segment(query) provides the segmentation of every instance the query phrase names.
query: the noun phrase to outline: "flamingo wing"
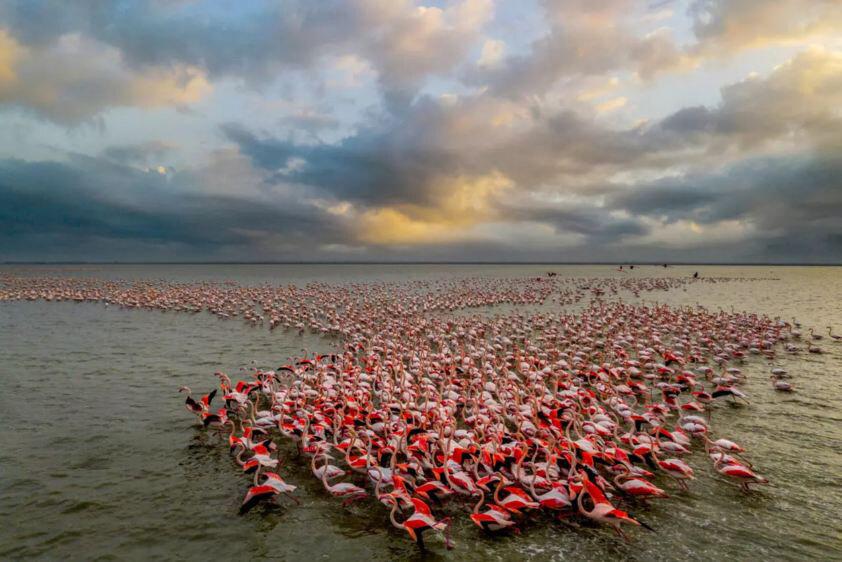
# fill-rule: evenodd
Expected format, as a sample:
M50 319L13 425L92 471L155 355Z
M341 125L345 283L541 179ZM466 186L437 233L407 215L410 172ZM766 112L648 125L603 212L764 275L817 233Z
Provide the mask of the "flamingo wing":
M277 494L278 492L274 487L267 485L262 485L258 486L254 486L249 489L240 508L240 512L244 513L251 509L260 499Z

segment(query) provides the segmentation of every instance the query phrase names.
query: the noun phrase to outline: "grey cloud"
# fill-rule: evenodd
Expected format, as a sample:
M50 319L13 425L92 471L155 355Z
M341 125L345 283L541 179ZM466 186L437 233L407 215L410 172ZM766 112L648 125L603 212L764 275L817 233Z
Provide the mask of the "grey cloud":
M46 48L62 35L78 33L116 48L130 66L142 69L152 67L166 69L179 66L195 67L206 71L211 77L236 76L258 85L271 81L282 71L292 69L312 69L324 56L354 54L368 59L377 71L386 101L397 110L406 105L429 76L450 71L467 56L490 9L490 0L467 0L442 9L417 10L414 5L379 0L327 1L288 0L235 3L221 8L208 2L166 3L155 1L120 2L66 2L59 0L11 0L0 5L0 26L6 25L16 38L25 44Z
M475 85L489 85L495 94L514 98L543 94L564 76L598 75L622 66L629 49L619 43L614 31L608 30L578 33L574 30L558 30L534 43L528 54L510 56L498 66L491 68L478 68L466 70L465 80Z
M641 188L637 185L632 185L613 197L613 207L638 215L652 215L666 218L668 222L683 218L687 218L684 213L705 208L724 195L723 193L697 189L693 187L673 183L669 180Z
M377 122L336 144L305 144L266 135L259 136L231 123L223 127L223 133L259 166L268 171L283 170L283 179L305 184L336 197L370 204L429 203L436 194L429 190L438 178L459 175L477 176L499 171L527 190L563 175L570 177L589 173L601 168L613 169L638 165L638 160L659 149L654 140L637 130L617 131L605 128L572 112L565 112L536 119L526 131L512 135L503 134L486 124L485 96L479 94L454 105L423 97L394 117ZM484 123L465 133L453 132L473 121ZM306 164L295 170L284 170L293 159L301 159Z
M429 201L430 194L427 189L435 177L458 169L459 155L436 146L424 133L434 134L437 130L433 123L421 124L420 117L438 112L435 108L425 109L423 103L400 120L390 120L364 129L336 144L303 144L267 136L260 137L234 124L223 125L223 133L260 167L271 172L282 170L278 179L307 185L326 195L368 204L421 203ZM283 170L293 159L301 159L304 166L291 170Z
M233 74L253 76L271 71L275 64L306 65L322 54L325 46L340 44L350 38L357 20L346 2L333 1L317 2L260 2L249 5L230 6L232 9L214 9L204 3L167 3L144 1L119 3L105 2L65 2L58 0L12 0L0 8L0 17L25 43L46 44L65 33L82 33L119 48L130 63L142 65L167 65L178 63L200 66L215 74Z
M84 122L90 122L106 109L121 106L156 107L165 106L179 106L197 101L209 90L208 83L201 72L188 67L151 68L134 73L122 63L119 52L112 48L106 48L86 37L75 35L65 35L53 43L39 47L20 45L0 25L0 46L11 63L0 74L0 105L19 108L64 125L77 125Z
M543 94L560 80L602 74L628 68L647 81L663 71L679 68L687 62L688 57L667 32L663 30L640 37L625 19L634 4L619 0L611 0L600 2L586 2L578 0L550 0L543 3L551 27L546 35L533 42L528 53L510 56L499 65L488 68L472 68L465 71L465 80L476 85L487 85L498 95L516 98Z
M682 109L665 118L660 122L660 126L663 130L680 134L691 134L703 132L713 132L715 129L715 116L711 110L704 106L695 106Z
M301 111L285 117L280 120L281 125L295 131L302 131L307 133L311 136L316 136L319 132L327 130L336 130L340 125L340 121L329 114L309 111Z
M771 2L764 0L694 0L688 9L693 21L693 29L698 40L697 51L719 51L725 53L755 45L760 42L783 42L823 34L832 36L838 34L838 26L842 21L842 13L836 0L778 0Z
M586 244L612 244L630 237L643 236L651 230L644 222L635 217L620 217L612 216L607 210L594 205L588 206L581 204L562 207L557 207L545 205L520 205L507 205L504 211L507 217L517 220L538 222L552 225L558 233L572 233L582 235L586 240Z
M722 101L715 107L694 107L684 108L660 121L647 131L648 141L656 145L680 147L693 145L705 147L709 152L719 152L733 148L744 150L756 148L788 136L797 135L821 151L838 146L842 133L842 121L836 112L842 101L842 57L834 53L815 49L802 52L764 78L754 77L721 88Z
M159 164L160 160L176 148L174 145L161 141L149 141L142 143L107 147L103 152L103 156L120 163L133 164Z
M380 121L334 145L306 145L252 133L230 125L224 131L256 164L269 171L283 169L291 158L300 158L306 165L294 171L283 170L283 178L310 186L335 198L351 200L366 206L428 202L440 194L431 189L437 177L462 174L480 176L497 170L513 181L524 200L534 191L577 193L587 198L608 194L610 203L605 210L597 204L554 210L494 203L499 212L514 222L544 222L559 231L583 235L589 245L646 236L652 225L640 219L646 216L668 224L685 219L707 224L728 220L748 220L770 244L777 231L791 233L790 246L808 246L796 241L811 239L820 247L829 248L832 231L827 225L800 230L787 216L798 216L800 221L827 221L825 210L834 208L833 188L825 155L833 154L829 139L838 139L842 127L833 114L838 94L835 84L839 77L835 55L816 50L800 54L765 78L752 78L723 88L722 101L717 107L687 107L649 126L616 130L570 111L547 115L535 110L531 123L516 133L503 132L488 125L474 129L473 123L489 113L489 93L476 94L450 104L424 97L397 115ZM652 184L633 180L621 191L605 179L618 172L663 170L669 168L710 170ZM801 134L801 158L777 162L756 157L765 144ZM737 164L717 173L722 152ZM807 77L812 90L809 95L800 94ZM625 211L631 216L607 214L611 209ZM781 240L768 248L785 247ZM805 189L815 197L804 197Z
M536 121L532 127L523 133L505 141L490 151L489 160L496 162L511 176L521 181L537 183L551 180L558 175L584 175L602 167L634 166L643 163L639 160L658 148L648 144L649 139L636 130L615 130L600 125L571 111L544 117Z
M368 59L377 71L389 111L367 114L365 124L335 144L320 143L317 133L337 126L333 116L306 112L282 119L281 128L310 133L283 137L229 123L221 128L233 154L246 156L270 188L255 197L201 194L200 188L236 187L242 170L225 162L206 175L220 176L216 185L187 171L166 177L139 169L167 158L169 147L159 142L108 148L96 159L75 158L66 163L0 162L0 240L6 256L41 255L50 248L85 248L95 255L97 243L153 254L165 245L186 255L218 256L222 251L240 251L264 259L278 256L259 244L261 235L279 237L302 249L355 239L341 219L300 200L302 194L329 201L348 200L359 213L387 205L420 205L434 212L440 178L479 177L500 171L515 185L507 200L492 200L488 216L526 227L533 223L550 224L556 232L579 234L586 242L564 254L524 248L515 235L511 241L415 247L405 255L421 259L552 257L556 259L669 256L670 250L629 242L652 233L654 221L669 225L686 219L710 226L726 220L742 220L757 229L753 239L739 249L712 244L680 256L772 256L796 259L803 254L840 258L840 167L828 156L839 153L842 128L837 108L842 106L840 57L818 49L802 53L764 78L755 77L724 87L720 105L687 107L647 126L617 129L572 111L545 112L525 101L548 90L559 78L632 67L644 77L681 62L682 53L666 35L639 38L616 26L590 28L586 22L556 20L551 34L535 43L529 55L509 57L499 67L473 71L467 78L492 87L446 100L416 94L425 77L456 68L467 54L477 22L460 31L459 26L419 22L387 1L378 7L368 2L244 4L226 13L202 10L203 4L133 3L55 3L34 1L2 3L0 19L24 45L47 53L59 35L80 33L117 48L134 72L194 64L213 76L241 76L260 83L284 69L313 67L325 55L354 52ZM87 80L66 79L61 108L20 93L14 98L61 123L76 123L105 106L128 103L132 73L112 57L92 67ZM683 176L654 182L631 180L621 189L607 179L618 173L672 171L679 169L696 170ZM593 202L549 208L528 204L530 193L574 193ZM558 4L589 10L595 21L622 8L624 2L575 0ZM396 46L400 38L418 32L422 39L406 45L434 46L428 56L406 57ZM802 156L777 160L756 157L769 145L797 144ZM63 63L38 66L38 80L65 76ZM517 115L515 127L491 125L499 108ZM397 250L377 248L361 257L398 257ZM699 32L700 37L714 37L719 31L713 26ZM295 185L297 197L282 194L287 185ZM722 156L738 163L720 170ZM611 246L622 241L627 251Z

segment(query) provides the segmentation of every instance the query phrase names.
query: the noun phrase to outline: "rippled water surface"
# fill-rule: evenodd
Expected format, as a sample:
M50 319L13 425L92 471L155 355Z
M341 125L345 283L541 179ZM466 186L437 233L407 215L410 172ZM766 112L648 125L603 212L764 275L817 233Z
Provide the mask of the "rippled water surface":
M98 303L0 302L0 559L167 559L389 560L412 559L485 560L599 560L610 558L641 560L751 560L842 559L842 345L827 338L818 343L827 353L820 355L780 355L776 362L790 372L799 392L785 395L770 389L767 361L753 357L743 367L752 404L741 408L721 405L714 411L715 427L745 447L756 466L774 485L747 495L717 477L703 453L688 458L698 475L688 494L679 493L636 513L658 530L655 534L634 529L632 543L624 543L606 529L576 523L527 523L519 536L486 538L463 516L455 520L456 549L447 553L437 543L425 554L389 525L386 510L371 500L343 510L293 458L287 459L287 480L298 485L302 506L264 507L239 517L236 511L247 486L224 446L196 430L176 390L182 384L198 389L212 386L216 369L232 373L253 363L271 369L302 350L331 351L336 342L313 335L256 328L204 314L190 315L110 308ZM245 284L327 282L334 283L472 276L518 277L556 271L560 276L691 275L763 278L759 281L693 285L684 290L644 295L642 299L758 312L793 319L825 335L828 324L842 334L842 268L755 267L639 267L632 274L595 266L313 266L176 266L134 266L0 267L0 273L94 276L125 279L232 280Z

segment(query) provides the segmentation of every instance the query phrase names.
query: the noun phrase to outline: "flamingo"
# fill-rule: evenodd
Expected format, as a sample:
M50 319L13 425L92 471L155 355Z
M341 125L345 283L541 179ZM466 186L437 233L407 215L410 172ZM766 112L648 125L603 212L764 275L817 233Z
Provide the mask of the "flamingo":
M795 390L794 386L788 382L772 376L771 379L774 390L782 392L794 392Z
M569 495L563 484L559 482L554 482L548 491L538 495L535 489L533 481L531 488L532 496L539 504L541 508L560 511L568 509L572 507L572 503Z
M209 411L211 403L217 391L215 389L201 398L199 402L195 401L191 396L192 392L188 386L181 386L178 392L187 392L187 397L185 402L185 406L188 411L196 415L202 421L202 414L203 414Z
M665 472L676 481L683 490L688 491L688 486L686 481L695 479L694 473L693 469L682 460L673 458L662 460L655 456L656 462L659 468Z
M582 479L583 490L578 494L577 501L577 505L580 513L586 517L599 523L610 525L615 531L620 536L627 540L628 538L620 526L625 523L641 526L641 522L633 518L627 513L614 507L608 500L601 489L590 481L587 476L583 476ZM586 495L590 497L594 506L589 510L584 505L584 499Z
M342 482L331 484L327 478L327 470L322 471L321 481L324 487L332 496L343 499L343 506L346 506L353 502L364 498L368 495L365 489L350 483Z
M259 485L250 487L241 505L240 510L241 514L248 512L253 507L261 500L276 496L280 493L275 487L268 485Z
M499 493L499 487L495 495L495 501L497 505L515 514L519 514L521 510L528 509L536 509L540 507L539 503L532 500L526 492L517 486L509 486L502 489L509 494L500 500Z
M741 488L746 492L750 491L750 484L769 484L768 479L755 473L748 467L734 461L728 462L727 457L722 456L715 462L714 467L720 474L736 480L740 483Z
M625 473L619 474L614 478L614 482L617 488L623 492L631 496L642 499L657 498L665 498L669 497L667 493L650 482L632 475L630 470L626 469Z
M396 518L396 512L398 508L398 502L393 500L390 515L390 519L394 527L399 529L406 530L412 540L413 540L422 548L424 548L423 532L430 529L443 533L446 547L449 550L453 548L449 535L449 530L450 520L446 518L440 521L435 520L428 505L420 499L412 497L411 502L414 507L414 512L403 523L399 523Z
M485 493L481 488L479 491L480 498L474 507L470 517L473 522L482 529L488 532L498 532L515 525L511 518L509 511L502 507L494 504L489 504L484 512L479 511L485 501ZM503 485L501 481L498 487Z

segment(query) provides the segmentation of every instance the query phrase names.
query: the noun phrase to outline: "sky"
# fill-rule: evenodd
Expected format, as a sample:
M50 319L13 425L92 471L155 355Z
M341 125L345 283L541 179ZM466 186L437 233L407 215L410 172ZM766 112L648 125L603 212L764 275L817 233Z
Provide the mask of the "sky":
M842 4L837 0L429 0L123 1L5 0L0 3L0 261L348 261L759 262L842 263Z

